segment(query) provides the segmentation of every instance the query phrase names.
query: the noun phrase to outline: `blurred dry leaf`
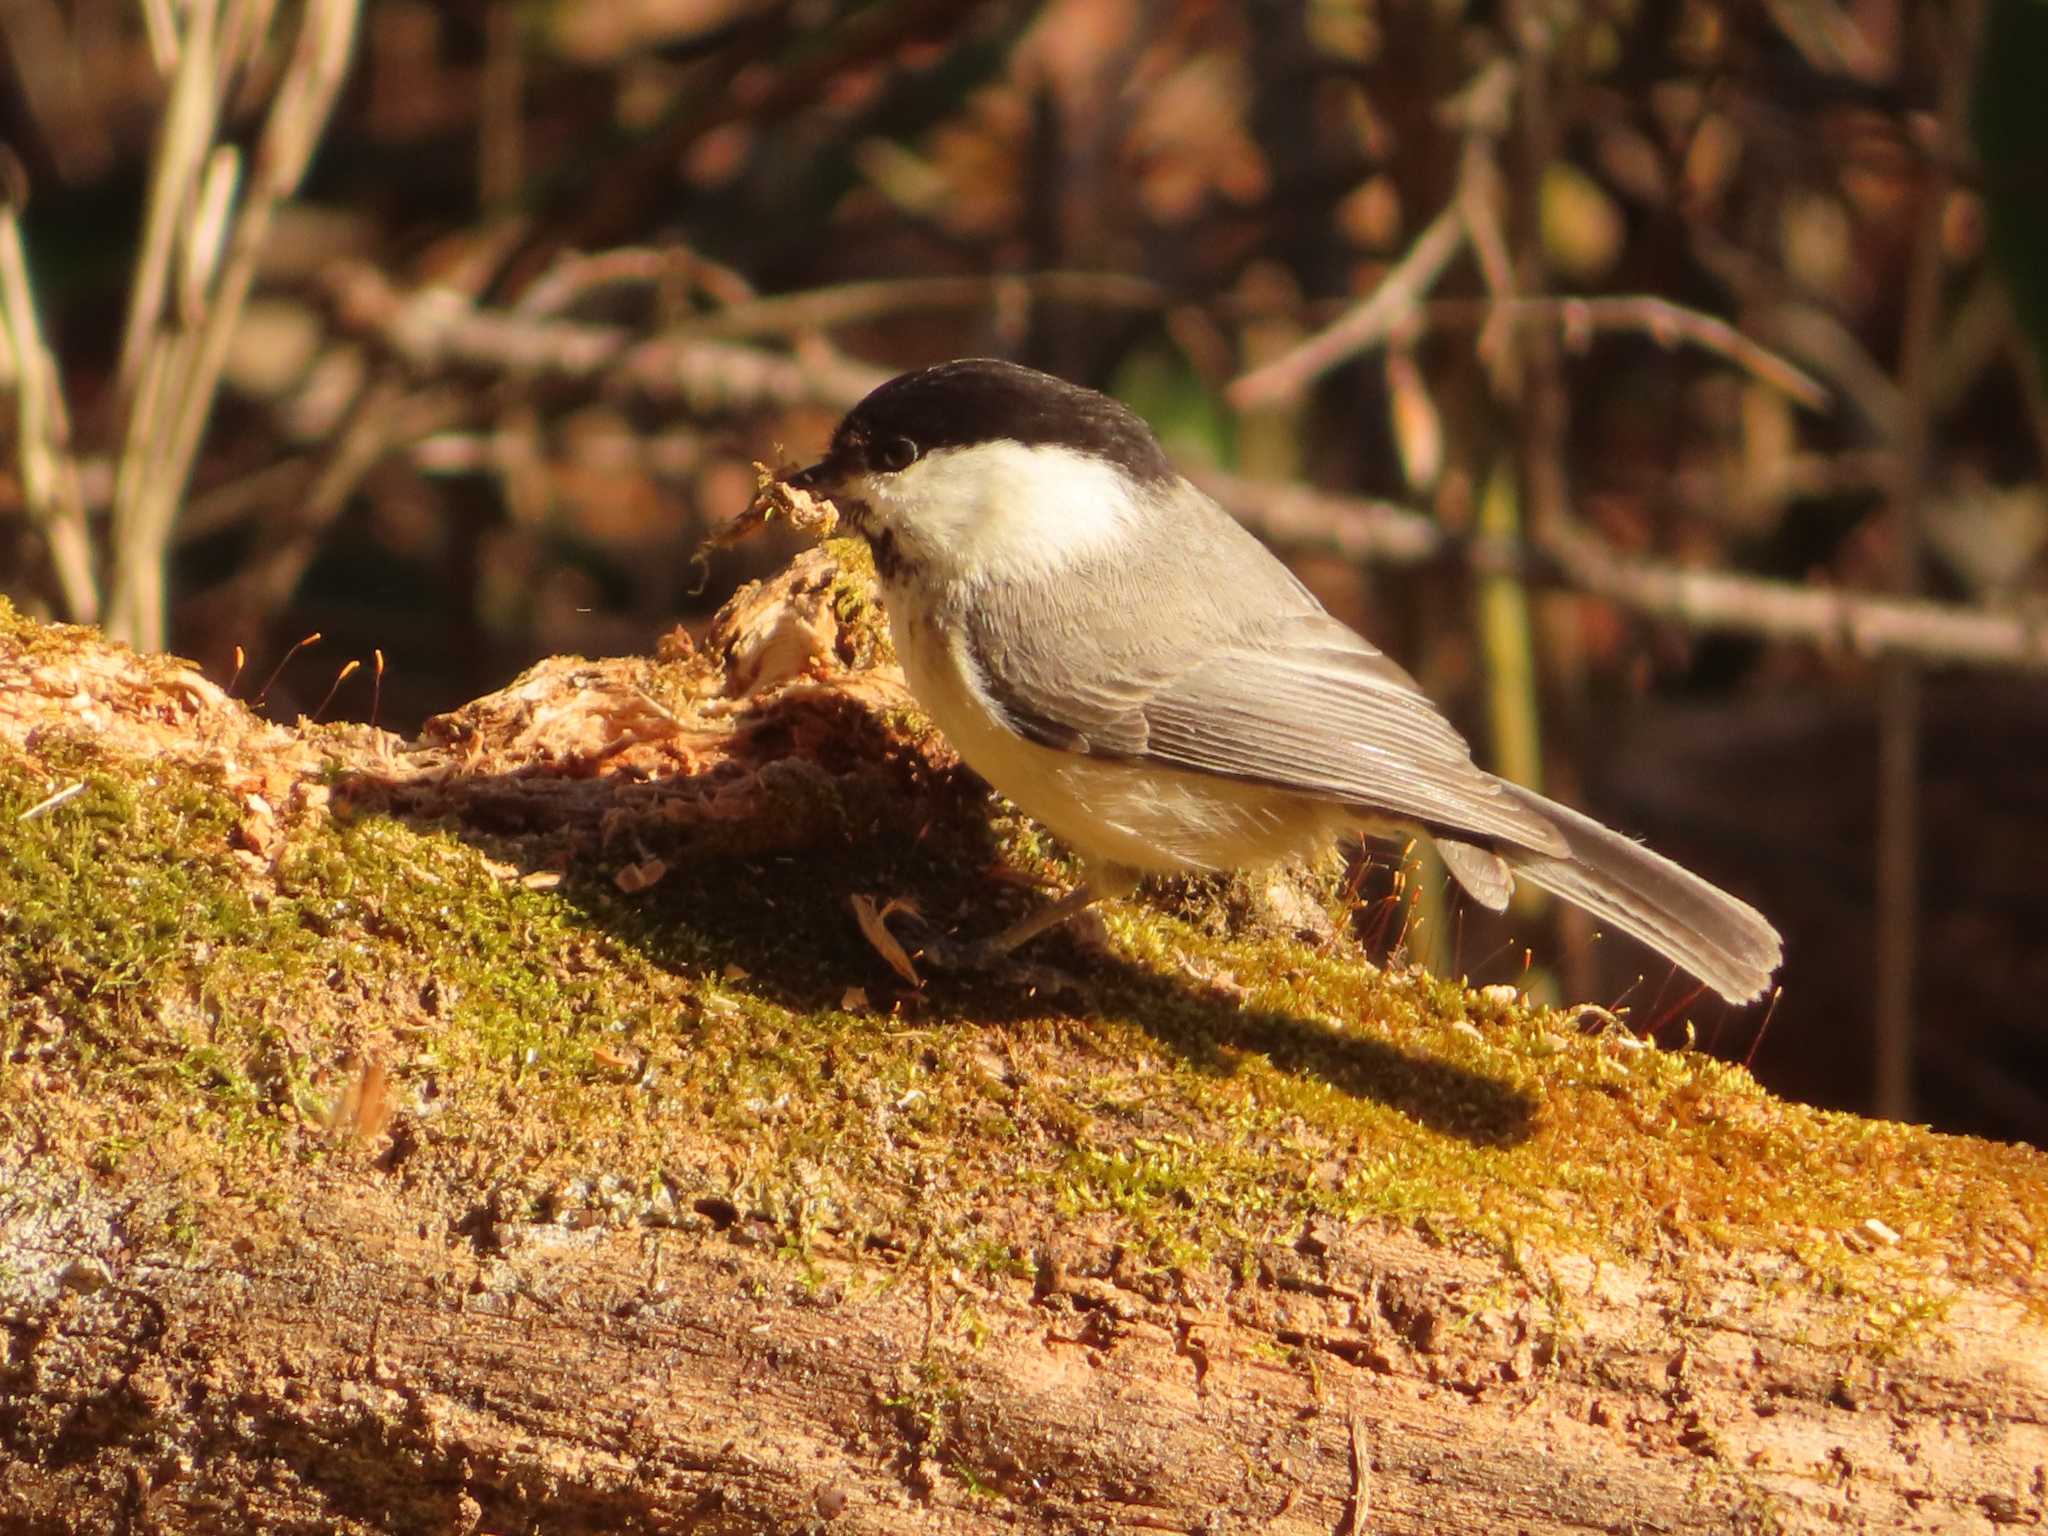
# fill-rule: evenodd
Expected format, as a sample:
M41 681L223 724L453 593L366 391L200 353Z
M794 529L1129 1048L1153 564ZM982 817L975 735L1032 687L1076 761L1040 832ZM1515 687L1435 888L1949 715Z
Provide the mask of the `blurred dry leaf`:
M1846 7L1831 0L1765 0L1765 7L1779 31L1813 69L1828 74L1845 75L1871 84L1889 78L1896 67L1900 41L1896 25L1886 26L1885 19L1899 16L1897 7L1861 5Z
M1602 125L1595 142L1595 152L1602 174L1625 195L1650 207L1662 207L1669 201L1670 182L1663 154L1649 136L1627 122Z
M956 182L967 177L949 177L946 169L894 140L876 137L864 140L853 148L852 159L864 176L897 210L921 217L935 216L952 201ZM958 220L949 218L948 222L958 225Z
M2048 494L2038 482L2017 485L1962 488L1930 505L1926 521L1927 537L1942 560L1978 597L2004 598L2024 579L2048 547Z
M1376 14L1377 6L1366 0L1309 0L1304 28L1312 45L1321 53L1355 66L1364 66L1371 63L1380 50L1382 36Z
M1318 83L1313 101L1317 135L1327 146L1327 153L1343 159L1357 156L1374 163L1385 162L1392 154L1394 140L1392 129L1374 107L1373 100L1355 79L1330 79Z
M1782 392L1755 380L1742 386L1740 401L1741 469L1745 493L1722 507L1725 518L1750 536L1764 535L1779 517L1779 509L1768 490L1783 482L1789 461L1799 447L1797 414L1793 405Z
M1834 295L1843 279L1853 255L1853 233L1848 213L1838 198L1818 193L1787 197L1780 216L1780 245L1788 276L1816 295Z
M1381 252L1389 250L1398 242L1402 228L1402 209L1399 193L1392 176L1381 174L1369 178L1342 200L1336 211L1337 228L1350 243L1365 250Z
M1444 456L1444 436L1441 419L1425 379L1409 348L1397 346L1387 350L1385 365L1390 424L1407 485L1415 492L1426 493L1433 489L1441 473Z
M856 149L856 162L886 198L909 213L934 219L956 235L986 239L1009 231L1023 212L1027 169L1021 157L1035 137L1031 103L1022 91L1006 85L977 91L968 100L966 113L932 130L927 158L886 140L871 140Z
M737 180L745 170L758 141L758 136L751 125L740 121L716 126L705 133L690 146L683 163L684 174L697 188L710 189L726 186Z
M1624 220L1612 197L1594 180L1570 162L1555 161L1544 170L1540 198L1540 224L1545 255L1553 269L1571 280L1588 284L1607 274L1619 259L1626 230Z
M1580 42L1582 67L1589 76L1603 75L1616 68L1624 59L1626 41L1615 19L1589 15Z
M294 299L259 297L248 301L231 334L223 370L224 383L241 394L265 401L279 400L306 379L325 340L326 328L313 307Z
M644 49L687 42L746 18L760 9L757 0L560 0L544 7L541 27L563 58L588 66L610 65Z
M275 214L268 240L261 254L258 271L264 282L282 284L309 280L340 259L369 259L377 250L378 226L373 217L360 208L341 208L301 202L284 203Z
M1199 214L1213 194L1233 203L1249 204L1266 195L1270 180L1264 154L1245 129L1250 92L1243 59L1212 51L1187 60L1150 90L1141 103L1127 148L1136 163L1139 196L1147 212L1162 225L1182 224Z
M1018 74L1046 80L1062 100L1081 100L1100 90L1102 61L1128 46L1138 22L1137 0L1047 0L1017 52Z
M1987 211L1983 196L1975 190L1964 188L1953 192L1942 211L1942 246L1944 257L1951 265L1961 266L1977 259L1983 252L1987 236Z
M317 356L295 390L278 406L277 419L288 441L299 443L323 442L340 430L343 419L368 387L371 365L363 347L350 343L331 344Z
M1716 114L1704 119L1693 133L1684 161L1682 179L1685 205L1694 214L1703 214L1717 204L1733 177L1742 157L1743 142L1741 133L1726 115Z
M614 884L625 894L636 894L649 888L661 880L668 872L666 862L658 858L651 858L641 862L623 866L614 873Z
M1700 81L1691 78L1681 77L1656 82L1649 89L1646 97L1650 116L1668 151L1683 154L1705 108L1705 96Z

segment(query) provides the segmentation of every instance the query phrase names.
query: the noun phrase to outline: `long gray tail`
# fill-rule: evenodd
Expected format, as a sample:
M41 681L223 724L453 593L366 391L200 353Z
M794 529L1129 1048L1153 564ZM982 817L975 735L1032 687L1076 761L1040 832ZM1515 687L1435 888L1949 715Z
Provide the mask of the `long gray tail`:
M1503 780L1503 791L1552 823L1568 845L1568 857L1498 844L1492 850L1518 877L1569 902L1653 948L1733 1002L1748 1002L1764 994L1782 957L1782 938L1760 913L1668 859L1565 806ZM1439 838L1447 866L1477 898L1497 908L1505 903L1507 883L1478 866L1481 849ZM1501 866L1485 857L1494 872Z

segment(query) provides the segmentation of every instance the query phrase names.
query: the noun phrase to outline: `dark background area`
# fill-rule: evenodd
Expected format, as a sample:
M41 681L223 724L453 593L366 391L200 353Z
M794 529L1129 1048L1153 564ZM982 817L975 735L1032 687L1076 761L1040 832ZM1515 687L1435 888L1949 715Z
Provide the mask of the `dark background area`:
M1534 912L1490 928L1426 875L1414 949L1442 967L1621 1004L1669 1044L1685 1029L1800 1098L2048 1141L2048 896L2048 694L2043 678L2048 223L2048 7L2037 0L1472 5L1171 0L648 0L167 6L19 0L0 19L5 193L70 427L66 454L103 619L118 636L183 652L279 718L370 719L406 733L550 653L643 651L788 555L774 538L697 558L754 493L753 463L803 460L869 378L956 355L1002 354L1120 394L1192 465L1398 502L1444 531L1439 556L1395 565L1332 554L1330 538L1263 526L1327 602L1413 669L1489 762L1624 827L1759 905L1788 935L1782 997L1733 1013L1632 953ZM1624 557L1812 589L1901 594L2035 624L2034 656L1958 657L1931 642L1905 663L1734 618L1704 628L1466 558L1476 532L1538 548L1567 530ZM0 588L33 612L81 618L28 423L12 408L0 420ZM236 244L314 32L347 26L346 71L309 168L245 253ZM213 18L212 124L191 158L233 193L210 205L200 171L160 199L179 64L202 10ZM1352 313L1390 277L1412 286L1363 346L1256 399L1231 385ZM130 302L153 227L173 231L163 302L139 323ZM187 468L148 424L191 399L212 410ZM1463 248L1425 273L1412 256L1446 210L1465 210ZM179 390L180 356L220 316L220 375ZM130 471L168 486L169 523L128 516ZM26 376L17 325L1 387L17 402ZM123 602L123 571L164 603Z

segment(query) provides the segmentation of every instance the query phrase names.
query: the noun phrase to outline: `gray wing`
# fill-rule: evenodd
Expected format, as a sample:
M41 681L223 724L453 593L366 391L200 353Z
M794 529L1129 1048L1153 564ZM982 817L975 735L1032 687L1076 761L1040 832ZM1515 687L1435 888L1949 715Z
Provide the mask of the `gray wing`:
M1569 847L1555 827L1472 762L1469 747L1404 670L1325 612L1306 589L1247 533L1233 524L1181 526L1173 548L1154 547L1105 570L1023 591L984 595L966 621L969 649L986 691L1018 733L1047 746L1273 785L1447 832L1565 855ZM1231 573L1225 590L1212 579L1219 570Z
M1282 633L1214 654L1152 694L1141 710L1148 732L1146 755L1167 764L1310 791L1368 810L1418 821L1432 830L1504 838L1522 845L1563 850L1562 840L1550 824L1503 794L1498 781L1472 763L1469 746L1400 668L1334 620L1320 615L1320 622L1298 621Z

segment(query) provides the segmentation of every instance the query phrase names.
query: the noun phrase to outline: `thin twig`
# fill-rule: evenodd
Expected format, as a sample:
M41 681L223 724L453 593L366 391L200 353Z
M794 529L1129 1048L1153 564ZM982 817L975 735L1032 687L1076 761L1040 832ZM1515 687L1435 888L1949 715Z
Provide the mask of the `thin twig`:
M85 781L75 781L51 794L21 813L17 818L18 823L26 823L40 818L71 800L83 792L86 787Z
M1903 407L1898 426L1901 475L1893 500L1893 580L1900 595L1910 598L1923 584L1925 515L1931 472L1945 278L1942 226L1967 128L1966 117L1981 11L1979 0L1956 0L1944 18L1933 4L1921 8L1921 19L1944 48L1936 132L1924 194L1928 201L1916 232L1903 321L1898 391ZM1905 1119L1913 1108L1914 1005L1920 902L1920 758L1922 731L1919 672L1910 657L1892 657L1879 675L1875 1058L1875 1111L1886 1118Z
M2002 361L2016 326L2002 273L1987 264L1975 277L1941 329L1929 385L1930 403L1938 415L1956 409L1980 384L1988 371Z
M800 359L739 344L671 336L642 339L630 328L531 317L511 311L478 307L455 290L439 287L403 292L369 264L336 264L325 279L346 324L370 334L417 369L429 371L452 364L531 376L584 380L599 377L657 400L680 400L700 408L809 403L846 409L887 377L886 372L815 349Z
M130 402L139 388L149 352L157 345L178 235L217 129L219 101L215 40L219 8L217 0L197 0L186 9L186 26L179 32L174 19L165 19L176 60L145 205L142 240L130 294L117 377L117 396Z
M1501 220L1504 184L1493 139L1470 133L1463 146L1456 199L1487 295L1487 308L1475 346L1498 395L1510 399L1518 392L1519 367L1510 308L1520 286Z
M1521 534L1537 544L1566 524L1570 514L1567 474L1570 403L1560 337L1545 326L1521 334L1519 347L1509 306L1521 299L1549 299L1551 278L1543 228L1545 178L1560 151L1555 97L1570 94L1569 69L1577 24L1535 0L1519 0L1505 10L1518 70L1513 264L1504 278L1488 278L1496 307L1481 333L1480 356L1493 362L1497 377L1513 379L1519 476L1481 499L1481 526ZM1557 783L1543 748L1543 690L1567 700L1580 691L1585 661L1572 629L1560 625L1547 654L1539 658L1528 582L1509 576L1481 580L1476 609L1484 651L1493 766L1511 781L1571 796L1571 783ZM1593 924L1573 910L1561 923L1563 975L1571 996L1585 996L1593 986ZM1502 292L1504 280L1512 280L1513 293Z
M752 301L755 291L740 273L673 241L660 247L623 247L587 254L564 254L518 296L513 312L533 319L559 314L591 294L609 287L686 284L721 305L741 305Z
M519 465L532 463L536 452L530 432L495 428L477 431L454 429L435 432L403 445L409 462L420 472L429 476L506 475ZM644 435L622 429L614 436L579 439L579 448L601 454L608 469L663 479L684 478L699 470L705 461L705 440L701 435L683 429Z
M484 50L477 126L479 199L485 211L510 203L520 190L526 176L523 102L526 86L524 31L530 22L520 6L493 6L486 12Z
M1643 334L1667 350L1686 343L1717 357L1811 409L1824 410L1833 399L1827 387L1780 354L1754 340L1720 318L1655 295L1633 294L1592 297L1525 297L1496 300L1439 299L1426 302L1422 312L1431 325L1483 323L1499 314L1518 325L1556 325L1570 351L1583 353L1593 335L1602 331Z
M1734 631L1776 640L1808 643L1864 656L1906 656L1929 662L2039 671L2048 668L2048 620L2017 612L2001 612L1860 592L1832 590L1622 558L1590 534L1554 532L1546 548L1561 568L1561 585L1700 630Z
M816 403L847 410L889 377L889 372L815 349L797 360L730 343L681 341L662 338L637 346L624 362L623 378L652 397L679 399L698 409L712 410L772 404Z
M1493 308L1512 301L1516 286L1513 263L1501 225L1498 205L1502 190L1502 179L1491 140L1475 136L1469 136L1461 152L1461 169L1456 195L1474 250L1475 258Z
M1403 567L1457 557L1460 546L1457 537L1438 519L1400 503L1323 491L1303 484L1267 482L1240 477L1205 466L1184 463L1182 472L1268 542L1284 548L1326 550L1349 561Z
M161 73L168 76L176 69L178 54L178 34L170 0L142 0L141 7L148 41L153 62Z
M332 446L295 499L293 516L268 531L261 552L205 597L208 604L225 606L231 627L259 627L283 607L316 554L322 537L345 509L358 484L395 448L426 439L458 421L465 406L450 394L429 391L407 397L395 377L374 378L356 402Z
M1466 242L1467 226L1460 206L1455 199L1436 216L1366 300L1330 326L1318 332L1284 354L1235 380L1226 391L1231 404L1241 411L1283 404L1301 394L1314 380L1359 353L1383 341L1395 325L1431 289Z
M1010 298L1127 310L1151 310L1165 307L1170 295L1155 282L1122 274L1078 271L1049 271L1002 276L970 276L854 282L792 294L759 298L694 317L677 327L678 333L695 338L736 338L793 335L806 331L829 329L903 313L980 308Z
M1811 304L1783 303L1766 315L1766 325L1780 345L1804 358L1807 363L1834 382L1880 436L1896 436L1905 408L1899 389L1853 333L1831 315Z
M307 0L297 36L257 146L243 205L218 249L218 272L199 272L190 297L197 310L166 330L159 320L161 286L131 308L130 325L146 325L150 343L124 342L124 383L136 388L114 511L115 546L109 628L140 647L154 649L163 644L164 556L214 400L230 341L247 299L277 209L303 179L354 51L359 0ZM161 210L153 190L151 240L164 240L191 227L191 182L213 132L219 84L233 70L233 59L210 56L202 66L190 58L201 43L201 17L210 33L213 5L201 3L185 38L171 117L193 125L167 131L159 168ZM137 286L161 285L156 256L147 252ZM256 46L253 28L238 25L234 30ZM142 388L145 371L159 369L153 387ZM171 234L155 234L158 217Z
M1296 400L1314 380L1354 356L1381 343L1414 312L1461 250L1477 238L1484 274L1490 282L1500 277L1503 247L1491 212L1499 181L1490 146L1505 131L1518 82L1514 68L1498 57L1481 69L1467 87L1438 111L1441 117L1464 132L1464 148L1456 187L1449 201L1365 300L1286 352L1237 378L1226 391L1230 403L1242 412Z
M75 622L90 623L98 619L100 602L79 475L70 447L70 426L57 366L40 331L14 197L0 192L0 349L8 354L14 375L23 497L27 511L46 539L67 616Z
M1365 1536L1370 1524L1372 1491L1372 1459L1360 1418L1354 1413L1348 1419L1350 1477L1351 1483L1344 1516L1336 1530L1336 1536Z

